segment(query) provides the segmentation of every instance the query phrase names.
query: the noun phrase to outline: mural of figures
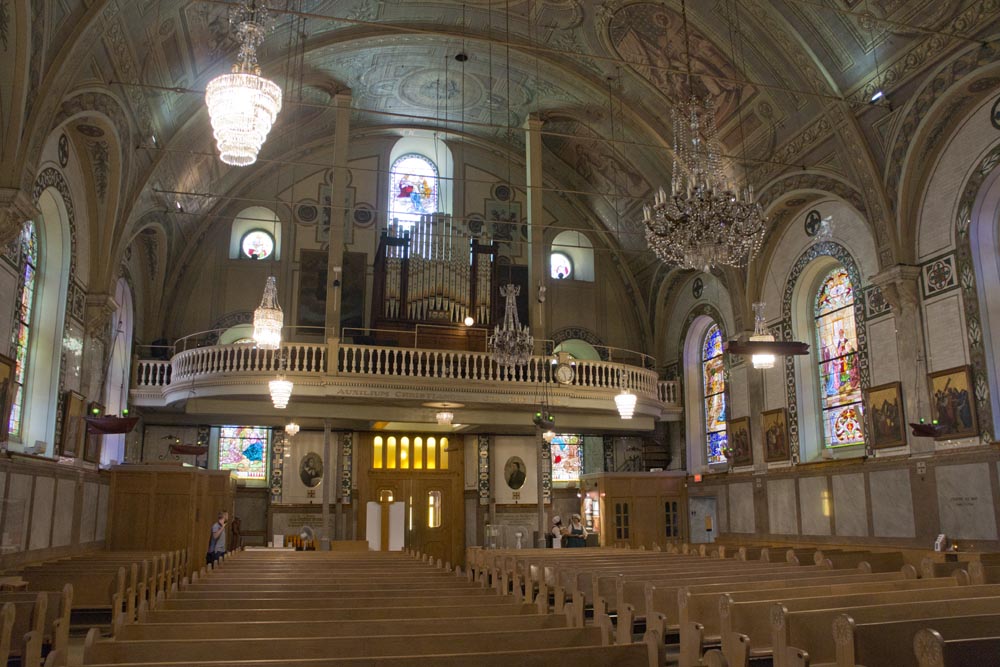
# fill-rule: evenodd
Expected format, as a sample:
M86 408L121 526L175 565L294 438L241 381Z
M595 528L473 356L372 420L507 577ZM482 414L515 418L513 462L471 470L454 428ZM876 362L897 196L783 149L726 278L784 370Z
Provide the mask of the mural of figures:
M631 65L634 70L667 95L668 99L683 99L689 96L687 77L679 73L686 69L682 18L679 13L654 3L638 3L624 6L613 16L609 29L609 36L620 57ZM722 50L689 23L688 30L694 93L699 97L712 99L718 112L718 121L720 125L735 112L739 104L746 105L754 95L754 90L748 87L741 92L738 85L730 82L743 77L730 62Z
M931 394L931 409L938 424L943 430L938 439L951 439L975 436L977 431L975 400L971 390L971 379L968 365L930 374Z

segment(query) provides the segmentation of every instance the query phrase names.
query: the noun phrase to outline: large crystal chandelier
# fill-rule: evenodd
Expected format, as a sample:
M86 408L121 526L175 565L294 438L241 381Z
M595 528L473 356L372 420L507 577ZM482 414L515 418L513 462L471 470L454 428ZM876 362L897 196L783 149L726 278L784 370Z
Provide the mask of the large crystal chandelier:
M276 350L280 347L283 322L283 313L277 299L276 278L272 276L268 277L260 306L254 312L254 321L253 338L258 348L266 350Z
M503 323L496 326L488 341L489 350L498 364L506 367L523 365L528 362L533 352L534 342L528 327L520 324L516 306L516 298L519 294L520 288L512 283L499 288L501 295L505 297L505 314Z
M627 388L623 388L621 392L615 396L615 403L621 419L625 420L629 420L633 417L637 401L637 396Z
M270 28L270 17L265 4L256 0L240 0L230 15L230 23L234 26L241 45L237 62L230 73L218 76L209 82L206 91L206 101L221 160L227 164L241 167L253 164L282 106L282 90L276 83L260 76L256 50L264 40Z
M286 409L291 396L294 384L285 378L284 374L279 374L276 379L269 381L269 391L272 399L273 405L276 409Z
M670 195L661 187L655 196L653 205L644 207L647 244L661 260L685 268L707 271L716 266L727 265L735 267L744 266L760 250L765 230L765 219L749 185L741 190L732 186L724 176L717 132L715 114L711 100L701 100L694 94L686 11L686 3L682 1L682 13L689 96L687 101L681 101L672 109L673 131L673 166Z
M714 111L710 101L702 102L692 96L688 101L680 104L673 110L674 154L671 190L669 196L661 187L655 196L653 205L643 207L648 245L662 261L686 268L707 271L713 267L723 265L742 267L759 251L765 231L765 220L760 205L754 201L751 186L737 192L723 175L716 133Z

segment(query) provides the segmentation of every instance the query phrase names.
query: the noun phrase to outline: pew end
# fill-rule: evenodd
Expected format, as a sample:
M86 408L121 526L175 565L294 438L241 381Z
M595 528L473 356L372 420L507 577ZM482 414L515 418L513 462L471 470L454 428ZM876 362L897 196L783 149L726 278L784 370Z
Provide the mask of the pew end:
M749 664L750 652L750 639L747 635L740 633L732 633L728 636L723 636L723 643L722 652L728 667L745 667Z
M646 645L648 654L649 663L649 667L662 667L666 661L666 652L663 637L657 630L647 630L644 635L642 642Z

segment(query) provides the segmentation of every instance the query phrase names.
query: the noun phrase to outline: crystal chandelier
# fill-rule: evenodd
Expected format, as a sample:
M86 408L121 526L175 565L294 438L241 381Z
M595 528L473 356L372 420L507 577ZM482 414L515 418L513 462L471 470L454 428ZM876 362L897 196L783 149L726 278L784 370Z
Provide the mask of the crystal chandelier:
M615 396L615 403L621 419L625 420L632 419L637 401L637 396L625 387L619 394Z
M258 348L265 350L276 350L280 347L283 322L283 313L277 299L276 279L273 275L267 279L260 306L254 312L254 321L253 338Z
M293 421L287 424L284 429L287 436L294 437L300 430L300 426Z
M547 443L551 444L556 435L553 430L549 429L542 433L542 439Z
M702 101L694 94L685 2L681 1L689 98L678 103L672 110L673 132L673 165L670 195L661 186L652 205L643 207L647 242L655 254L663 261L688 269L708 271L713 267L723 265L742 267L759 252L765 231L765 220L762 209L754 199L752 185L740 190L733 187L724 176L713 105L709 99Z
M454 416L453 412L445 411L440 412L436 413L436 421L438 425L451 425L453 421Z
M522 365L526 364L532 355L534 344L529 328L520 324L516 306L516 298L519 294L520 288L512 283L499 288L501 295L505 297L505 314L502 326L498 324L489 338L488 345L494 359L499 365L507 367Z
M752 342L774 342L774 336L769 333L766 325L764 312L765 302L754 302L753 307L755 314L755 327L754 334L748 339ZM775 355L771 354L752 354L752 364L755 369L770 369L774 367L775 361Z
M286 409L291 396L294 384L285 378L284 374L279 374L277 378L269 382L269 389L273 404L276 409Z
M253 164L282 106L282 90L275 82L261 77L256 52L270 28L270 18L266 5L255 0L240 0L230 15L230 23L234 26L241 45L237 62L230 73L218 76L208 83L205 97L221 160L228 165L243 166Z

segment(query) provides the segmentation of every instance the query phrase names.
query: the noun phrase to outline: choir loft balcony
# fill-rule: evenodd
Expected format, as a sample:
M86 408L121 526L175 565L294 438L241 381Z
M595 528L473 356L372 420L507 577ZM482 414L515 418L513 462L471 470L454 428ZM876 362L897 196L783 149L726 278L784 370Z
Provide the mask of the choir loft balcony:
M524 366L506 369L496 364L488 352L348 343L318 344L286 342L277 351L265 351L245 343L208 345L173 353L169 359L136 359L130 396L132 405L157 410L158 416L212 414L265 418L330 419L343 428L366 428L377 422L413 423L433 421L435 403L461 405L454 418L468 430L502 427L516 431L532 431L530 416L544 398L562 425L583 429L652 430L656 421L677 421L681 415L679 382L659 381L650 358L635 354L636 362L593 360L574 360L571 381L558 382L552 356L535 356ZM292 399L285 411L272 408L267 383L281 373L294 383ZM637 395L635 414L632 420L620 420L613 398L626 387Z

